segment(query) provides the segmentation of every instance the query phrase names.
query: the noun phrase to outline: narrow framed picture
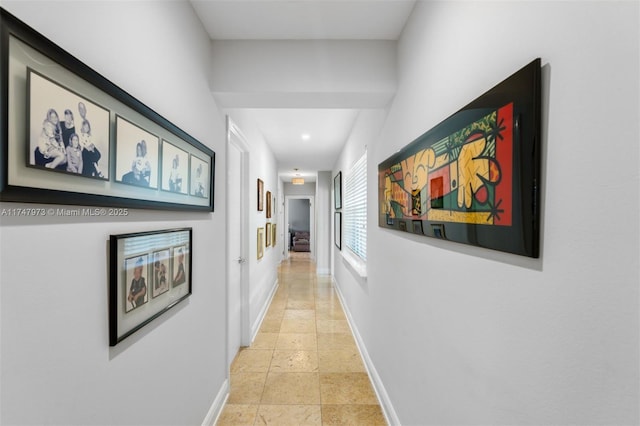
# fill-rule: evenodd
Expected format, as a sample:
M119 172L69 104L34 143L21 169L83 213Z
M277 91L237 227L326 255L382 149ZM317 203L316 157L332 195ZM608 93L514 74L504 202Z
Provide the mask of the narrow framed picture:
M149 269L148 254L141 254L125 259L125 263L124 268L126 276L123 294L124 298L125 314L135 309L139 308L147 302L149 298L148 285L148 271Z
M118 115L116 118L116 182L120 182L125 184L154 189L158 187L158 154L159 138L153 134L147 131Z
M342 213L340 212L334 212L334 242L336 246L340 251L341 249L342 227Z
M257 259L261 259L263 257L265 244L264 237L264 227L260 227L257 231Z
M257 210L259 211L263 211L264 209L263 202L264 204L264 184L262 180L261 179L257 179Z
M190 168L190 194L197 197L208 198L209 194L208 182L210 181L208 163L194 155L191 155Z
M188 247L185 245L180 245L172 248L171 250L172 280L171 280L173 288L185 284L188 280L188 276L191 272L186 269L185 264L190 253Z
M271 218L272 216L272 208L271 193L270 191L266 191L266 218Z
M272 244L270 244L274 247L276 246L277 238L276 228L276 224L274 222L272 225Z
M271 246L272 230L272 224L270 223L266 223L266 236L265 243L266 247L267 247Z
M151 293L153 299L163 294L169 290L170 270L169 260L170 258L170 248L159 250L154 252L152 258L153 262L151 266L152 270L151 285Z
M109 345L114 346L152 321L192 294L191 267L192 229L188 228L174 229L111 235L109 243Z
M110 111L56 82L27 66L28 115L27 119L29 140L28 165L35 167L105 180L109 180L110 124Z
M162 140L162 171L161 176L162 186L162 190L181 194L188 194L189 170L189 154L168 141Z
M337 209L341 209L342 207L342 174L343 173L339 172L338 173L334 178L334 208Z

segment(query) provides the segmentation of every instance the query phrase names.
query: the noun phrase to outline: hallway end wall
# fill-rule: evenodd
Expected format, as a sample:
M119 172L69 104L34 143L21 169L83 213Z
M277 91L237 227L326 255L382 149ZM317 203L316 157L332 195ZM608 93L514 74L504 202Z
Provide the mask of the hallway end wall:
M368 280L358 280L336 255L335 276L350 313L401 424L639 424L639 370L639 174L639 2L516 2L418 2L399 42L399 88L382 131L370 148L368 171ZM377 226L377 164L537 57L542 57L542 219L541 258L535 259L383 229ZM353 149L346 149L336 172L353 161Z
M225 276L211 271L225 271L225 211L220 201L225 199L224 177L225 127L219 110L209 93L207 77L210 51L208 37L189 4L185 2L29 1L1 1L4 8L216 152L215 214L130 209L127 217L2 217L0 228L0 339L1 365L0 424L202 424L226 378L225 347ZM192 296L111 349L108 344L108 235L179 227L193 227ZM0 203L0 208L52 207L12 203Z

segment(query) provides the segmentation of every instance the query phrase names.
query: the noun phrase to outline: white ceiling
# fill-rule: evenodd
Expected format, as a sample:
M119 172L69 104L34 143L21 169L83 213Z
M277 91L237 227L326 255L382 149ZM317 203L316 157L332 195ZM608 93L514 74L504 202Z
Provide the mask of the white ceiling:
M212 40L398 40L416 0L191 0L193 7ZM277 108L277 99L273 100L272 108L267 100L264 108L252 108L245 111L271 147L279 166L279 174L286 182L298 172L313 182L316 171L331 170L347 139L358 115L359 109L328 108L315 104L312 96L307 103L295 109ZM310 135L307 141L302 140L302 134ZM294 168L301 169L295 173Z

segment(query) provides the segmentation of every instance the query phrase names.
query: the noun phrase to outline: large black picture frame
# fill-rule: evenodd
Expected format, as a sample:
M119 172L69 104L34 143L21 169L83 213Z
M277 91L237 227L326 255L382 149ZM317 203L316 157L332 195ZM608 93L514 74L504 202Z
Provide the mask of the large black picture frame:
M114 346L169 310L192 294L192 227L114 235L110 235L109 254L109 345Z
M535 258L539 257L540 222L539 203L541 148L541 60L537 58L379 164L378 169L378 225L382 227L501 251Z
M2 8L0 8L0 163L0 201L188 211L213 212L214 206L215 152L185 132ZM119 145L136 147L142 141L118 140L116 132L116 116L135 124L143 131L156 136L163 143L167 143L184 153L185 158L198 160L195 168L189 165L183 169L189 173L181 179L184 185L199 185L176 191L162 190L162 145L158 146L154 167L156 185L149 187L129 184L116 174L116 152ZM47 85L66 95L66 103L58 103L59 127L64 126L64 111L75 115L75 131L79 134L86 117L92 124L97 124L96 115L79 107L79 103L96 106L109 112L109 122L107 130L102 125L100 134L107 137L107 142L101 139L102 147L100 165L92 175L67 169L64 164L55 164L55 170L50 163L52 156L62 156L56 152L67 151L66 147L59 147L62 137L48 135L48 113L44 109L49 103ZM33 86L31 79L35 76L46 82L44 88ZM131 170L135 172L136 153L130 153ZM44 146L48 154L42 154L39 146ZM69 153L64 160L70 165L76 160L67 161ZM34 150L43 155L34 158ZM30 109L34 103L40 108ZM199 176L190 176L198 170Z

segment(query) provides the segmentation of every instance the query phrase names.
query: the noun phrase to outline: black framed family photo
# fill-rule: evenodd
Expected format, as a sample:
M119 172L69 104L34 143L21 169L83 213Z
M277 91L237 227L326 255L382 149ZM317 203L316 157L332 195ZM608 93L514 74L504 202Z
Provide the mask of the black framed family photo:
M82 205L210 212L214 210L215 153L206 146L3 9L0 8L0 96L2 100L0 134L0 201Z
M191 227L115 235L111 235L109 249L110 256L109 269L110 274L109 307L110 346L115 345L161 315L192 294L191 270L192 236Z

